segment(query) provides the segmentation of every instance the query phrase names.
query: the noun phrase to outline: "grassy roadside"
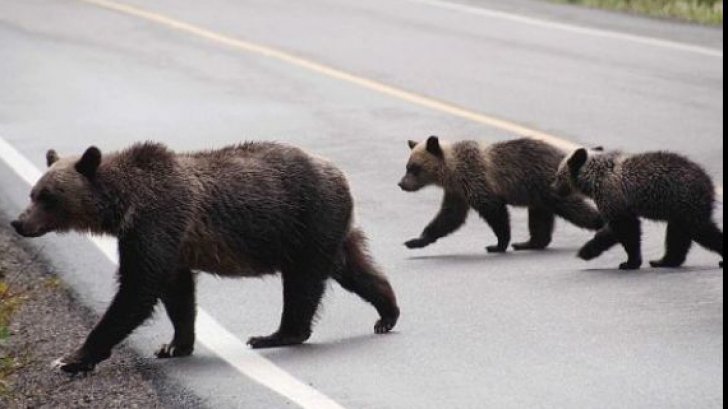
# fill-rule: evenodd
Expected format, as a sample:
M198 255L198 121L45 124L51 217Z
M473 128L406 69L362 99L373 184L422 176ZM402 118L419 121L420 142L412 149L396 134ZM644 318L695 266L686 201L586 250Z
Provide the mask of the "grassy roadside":
M581 5L643 14L656 17L669 18L696 23L711 25L723 25L723 0L551 0L556 2Z
M6 343L10 335L10 331L9 327L13 313L18 309L22 302L23 298L21 294L15 292L7 279L8 273L2 260L0 260L0 396L6 395L9 390L8 378L21 366L20 361L15 357L4 352L3 344ZM7 248L0 248L0 254L6 254Z

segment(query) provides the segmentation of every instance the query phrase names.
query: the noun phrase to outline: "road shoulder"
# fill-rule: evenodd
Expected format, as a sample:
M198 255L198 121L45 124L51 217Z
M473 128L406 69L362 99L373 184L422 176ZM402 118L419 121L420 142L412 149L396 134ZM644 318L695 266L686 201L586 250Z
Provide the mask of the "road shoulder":
M35 250L25 247L5 229L0 228L0 272L14 293L22 296L22 304L12 317L9 337L0 342L0 357L6 368L14 368L6 380L8 390L0 396L0 407L11 409L31 408L176 408L201 406L179 388L164 381L158 371L146 366L142 360L128 348L119 348L108 363L100 370L90 376L71 378L51 370L49 365L53 360L77 347L77 343L83 339L94 323L92 314L76 302L71 294ZM0 217L0 225L6 225L6 221Z

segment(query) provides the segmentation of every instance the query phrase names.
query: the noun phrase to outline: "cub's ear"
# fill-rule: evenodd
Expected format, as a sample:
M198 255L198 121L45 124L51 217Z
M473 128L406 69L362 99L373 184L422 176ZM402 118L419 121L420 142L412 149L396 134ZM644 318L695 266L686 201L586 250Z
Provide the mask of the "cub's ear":
M431 136L427 141L427 151L434 156L439 158L443 158L444 156L440 143L439 138L436 136Z
M588 152L585 148L581 148L574 153L570 158L568 162L569 167L573 175L578 174L579 170L584 166L588 159Z
M50 167L57 162L60 158L56 151L51 149L46 154L47 167Z
M90 146L79 161L76 163L75 168L79 173L90 179L94 178L102 159L102 153L98 148Z
M411 150L415 149L415 148L418 144L419 143L413 140L409 140L408 143L408 145Z

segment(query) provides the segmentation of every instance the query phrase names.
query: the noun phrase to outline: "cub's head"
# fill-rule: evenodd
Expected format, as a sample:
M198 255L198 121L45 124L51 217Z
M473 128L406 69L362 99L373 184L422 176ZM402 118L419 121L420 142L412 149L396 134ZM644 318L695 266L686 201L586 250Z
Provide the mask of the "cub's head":
M420 143L413 141L408 142L411 152L405 175L399 183L401 189L408 192L415 192L429 185L443 185L446 166L445 161L445 148L441 143L438 137L432 135L427 141Z
M32 189L30 196L31 202L27 209L16 220L11 223L16 232L25 237L40 237L51 232L66 232L71 230L84 231L95 230L94 226L98 225L98 212L95 205L93 189L92 185L103 156L98 148L92 147L86 151L82 157L60 158L56 152L52 150L46 154L48 170Z
M552 186L557 193L562 196L568 196L575 192L579 191L577 180L582 169L589 159L589 152L585 149L579 149L570 156L564 159L558 170L555 181Z

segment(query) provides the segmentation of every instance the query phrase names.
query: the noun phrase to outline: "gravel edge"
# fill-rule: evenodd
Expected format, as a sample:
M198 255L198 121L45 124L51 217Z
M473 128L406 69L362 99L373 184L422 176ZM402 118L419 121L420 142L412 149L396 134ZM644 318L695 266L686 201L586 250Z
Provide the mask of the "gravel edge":
M83 340L94 324L96 319L91 312L77 303L69 290L53 272L51 264L45 262L38 251L26 246L6 229L0 227L0 274L5 273L4 281L16 292L23 295L22 305L13 316L10 328L11 336L0 343L0 359L14 358L18 367L8 379L9 393L0 396L0 407L9 409L32 408L36 409L79 408L196 408L204 406L200 400L176 385L171 384L159 370L150 367L130 349L123 346L115 349L111 359L98 371L88 376L71 378L50 369L51 362L77 347L79 340ZM7 225L6 221L0 216L0 226Z

